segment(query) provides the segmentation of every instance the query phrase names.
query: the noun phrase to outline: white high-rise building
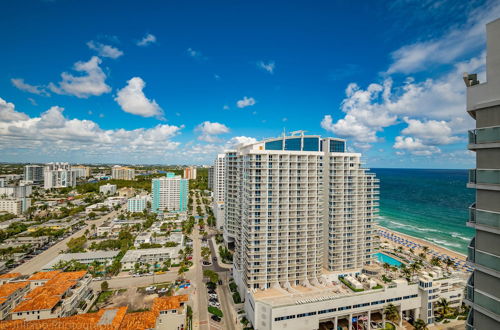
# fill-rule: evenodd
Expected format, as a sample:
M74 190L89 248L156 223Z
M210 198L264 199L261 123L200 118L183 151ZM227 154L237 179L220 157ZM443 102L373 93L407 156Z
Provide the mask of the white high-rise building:
M243 296L246 290L256 289L279 288L287 289L298 284L304 286L316 285L323 281L323 272L342 272L360 270L365 264L370 264L375 247L373 226L378 204L377 179L361 167L360 154L345 152L345 140L306 135L301 134L267 140L240 147L235 151L227 152L225 156L225 218L224 235L229 244L234 243L233 274Z
M36 184L41 183L44 181L44 167L40 165L26 165L24 168L24 180L27 181L31 181Z
M68 163L49 163L45 165L44 176L44 189L59 188L72 187L76 186L77 173L71 169L71 165Z
M220 229L224 226L225 205L224 200L225 196L225 154L218 154L214 162L213 171L213 205L214 215L216 219L216 227Z
M184 169L184 179L193 180L195 180L197 177L197 168L195 167L188 167Z
M113 179L124 180L134 180L135 178L135 169L127 167L123 167L118 165L115 165L112 169L112 177Z

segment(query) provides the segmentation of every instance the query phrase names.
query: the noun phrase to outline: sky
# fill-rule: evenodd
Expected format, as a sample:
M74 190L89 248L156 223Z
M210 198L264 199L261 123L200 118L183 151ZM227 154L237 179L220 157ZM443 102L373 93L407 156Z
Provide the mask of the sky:
M361 152L368 167L447 168L474 168L474 154L466 149L466 131L475 125L465 110L465 86L462 79L463 72L478 73L482 82L485 76L485 23L500 17L500 1L409 0L377 1L109 1L34 0L30 1L3 1L0 8L0 162L33 162L66 161L74 163L173 164L211 164L216 154L242 143L247 143L299 130L312 134L345 138L350 151Z

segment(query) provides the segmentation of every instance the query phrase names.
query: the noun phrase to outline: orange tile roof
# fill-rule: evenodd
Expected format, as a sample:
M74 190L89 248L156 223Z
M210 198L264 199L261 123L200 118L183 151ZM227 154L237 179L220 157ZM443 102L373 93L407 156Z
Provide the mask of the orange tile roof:
M153 304L152 310L157 313L160 311L177 309L181 307L180 305L182 302L186 302L190 299L188 295L178 295L176 296L170 296L160 297L156 299L155 300Z
M29 282L25 281L21 282L12 282L6 283L0 286L0 297L3 298L7 298L15 292L20 289L22 289L29 285Z
M11 312L19 312L32 311L52 309L61 299L61 296L53 296L46 294L41 294L33 298L20 302Z
M28 279L29 281L42 280L49 280L53 278L60 273L61 273L61 270L55 270L53 271L49 271L39 272L34 274L30 277Z
M79 282L76 281L86 275L87 271L67 272L56 271L58 272L48 281L42 286L35 288L25 296L25 299L13 309L13 312L17 312L39 310L45 310L53 308L61 299L63 294ZM44 277L49 277L53 274L49 274ZM48 274L53 272L44 272ZM39 274L37 273L32 276Z
M21 273L8 273L0 275L0 279L9 279L16 278L21 276Z
M126 313L128 307L102 309L95 313L80 314L68 317L29 321L19 320L0 321L0 330L18 330L22 329L37 330L83 330L141 330L155 328L158 315L160 311L170 309L176 309L180 307L180 303L188 301L189 295L180 295L182 296L163 297L154 299L153 307L151 311L132 313ZM105 323L102 322L104 314L108 311L115 311L112 319Z

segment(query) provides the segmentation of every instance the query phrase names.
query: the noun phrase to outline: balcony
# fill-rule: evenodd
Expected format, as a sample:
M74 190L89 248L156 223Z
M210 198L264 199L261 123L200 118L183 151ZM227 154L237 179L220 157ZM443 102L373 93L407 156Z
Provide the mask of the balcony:
M467 262L474 263L475 261L475 237L473 237L470 242L468 246L468 253Z
M468 183L474 185L500 185L500 169L469 169L469 179ZM500 186L499 189L494 188L492 189L499 190ZM475 188L473 185L471 188Z
M488 230L488 228L492 229L495 232L500 230L500 213L485 210L477 209L476 207L476 203L473 203L469 208L469 218L467 224L470 227L476 228L476 226L481 226L480 230Z
M468 314L466 322L466 330L474 330L474 321L473 314L474 316L474 311L475 310L471 309Z
M483 148L499 147L500 145L500 126L494 126L496 127L478 128L480 129L469 130L468 135L469 140L469 144L468 148L472 150ZM499 145L494 145L498 143Z

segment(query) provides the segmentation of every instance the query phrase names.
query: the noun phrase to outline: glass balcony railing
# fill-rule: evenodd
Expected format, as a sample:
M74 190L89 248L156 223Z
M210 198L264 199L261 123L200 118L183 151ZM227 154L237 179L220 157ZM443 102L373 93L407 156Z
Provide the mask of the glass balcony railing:
M473 237L470 242L468 246L468 254L467 261L473 263L475 262L475 237Z
M469 180L468 182L472 184L500 184L500 170L498 169L470 169L469 172Z
M500 259L498 256L481 251L475 250L474 248L474 261L471 261L478 265L500 272Z
M475 203L469 207L469 217L468 222L474 224L486 226L494 228L500 228L500 213L477 209Z
M475 292L474 297L474 304L476 304L498 315L500 315L500 301L497 300L489 296L487 296L479 292Z
M468 314L466 322L466 330L474 330L474 319L473 314L474 316L474 311L475 310L471 309Z
M500 126L495 127L481 128L468 131L468 135L469 139L469 144L473 144L492 143L500 142Z
M474 302L474 274L472 274L469 278L466 286L465 299L472 303Z

